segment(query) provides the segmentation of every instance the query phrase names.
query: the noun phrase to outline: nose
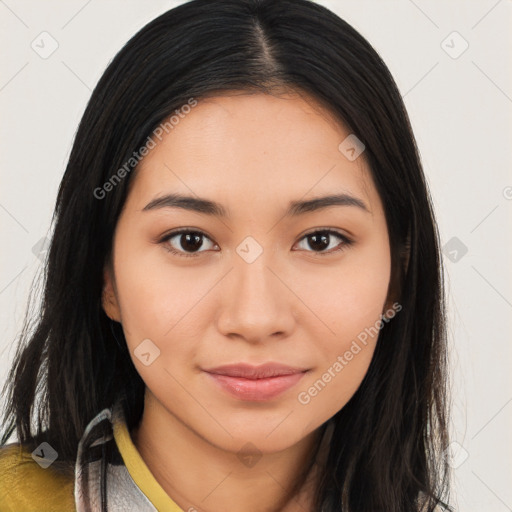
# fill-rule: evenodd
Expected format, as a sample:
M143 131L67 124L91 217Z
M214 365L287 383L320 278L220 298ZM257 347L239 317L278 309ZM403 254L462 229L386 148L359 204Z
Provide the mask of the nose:
M289 337L293 331L296 320L295 314L299 301L289 288L290 284L285 272L280 271L268 255L265 250L254 262L248 263L242 258L235 254L234 267L224 281L222 292L221 307L217 320L217 328L224 335L233 339L239 338L251 343L261 343L266 340Z

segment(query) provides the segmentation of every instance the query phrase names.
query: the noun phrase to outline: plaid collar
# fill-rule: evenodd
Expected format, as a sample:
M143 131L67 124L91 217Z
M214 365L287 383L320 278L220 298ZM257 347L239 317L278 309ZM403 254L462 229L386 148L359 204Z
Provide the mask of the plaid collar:
M125 512L129 511L146 512L158 512L154 506L133 480L124 463L115 440L113 426L118 422L125 422L124 414L120 402L110 408L104 409L89 422L79 443L75 469L75 503L77 512L98 512L104 510L111 512ZM102 501L105 505L102 509Z

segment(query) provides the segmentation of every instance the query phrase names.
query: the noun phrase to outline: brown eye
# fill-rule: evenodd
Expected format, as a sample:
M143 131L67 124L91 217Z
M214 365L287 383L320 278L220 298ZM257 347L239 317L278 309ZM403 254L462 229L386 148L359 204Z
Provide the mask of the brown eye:
M306 240L305 247L303 245L302 249L310 250L320 255L331 254L344 249L352 244L353 242L345 236L338 232L337 231L325 229L326 230L319 230L306 234L301 240ZM343 242L332 245L336 238ZM330 246L331 250L327 251Z
M197 255L193 253L197 253L206 252L203 249L205 245L204 239L208 240L213 244L209 238L203 233L199 231L187 230L179 230L181 231L176 231L165 236L160 242L164 244L165 248L174 254L186 257Z

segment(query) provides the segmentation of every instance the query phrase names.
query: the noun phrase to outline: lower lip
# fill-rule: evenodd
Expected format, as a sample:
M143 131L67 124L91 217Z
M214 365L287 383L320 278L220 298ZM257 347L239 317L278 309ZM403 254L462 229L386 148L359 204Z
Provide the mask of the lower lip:
M233 396L239 399L251 401L264 401L272 399L280 395L292 387L300 381L306 372L302 372L293 374L260 379L247 379L239 377L234 377L206 372L219 386Z

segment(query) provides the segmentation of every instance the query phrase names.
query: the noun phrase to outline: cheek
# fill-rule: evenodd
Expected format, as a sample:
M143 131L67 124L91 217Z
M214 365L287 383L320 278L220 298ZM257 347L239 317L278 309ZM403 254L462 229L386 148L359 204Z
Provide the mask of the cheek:
M318 363L314 371L301 387L297 396L298 402L308 408L312 414L332 416L344 407L357 390L365 376L371 363L382 324L382 308L386 295L387 283L374 287L375 281L363 281L358 280L346 280L347 284L359 285L354 293L344 290L331 293L331 299L325 303L317 302L324 323L329 326L329 331L318 320L312 336L316 341Z
M330 418L346 405L357 390L367 372L374 350L374 345L364 346L360 344L358 349L352 346L346 351L338 350L325 366L317 369L301 386L297 394L297 401L309 416Z
M118 254L123 255L117 259L115 269L118 292L119 305L122 313L122 321L132 338L149 337L163 338L166 334L172 337L172 329L182 327L202 298L215 281L215 275L211 276L211 270L196 268L192 270L171 264L171 256L167 254L163 247L149 248L125 242L116 248Z
M317 273L314 280L308 283L302 281L301 289L318 317L310 316L309 326L312 338L316 340L317 353L320 357L320 363L310 377L301 387L298 402L319 412L326 411L333 415L346 404L356 391L365 376L372 359L379 333L382 326L382 316L390 278L390 257L385 245L358 252L357 257L351 255L344 260L344 264L330 269L324 275Z
M190 398L183 391L183 386L187 379L187 363L197 360L197 344L194 340L199 339L198 323L194 322L193 307L199 308L201 295L183 284L183 274L169 272L164 279L161 268L156 266L148 267L143 271L131 272L127 265L119 265L119 281L118 292L122 314L123 329L131 358L139 374L149 389L163 401L172 395L175 406L186 408Z
M317 269L313 272L302 272L300 279L296 280L296 291L314 314L308 313L310 328L313 324L318 334L322 334L321 338L326 353L330 353L334 350L343 350L350 341L366 328L374 325L383 312L390 279L390 256L385 244L375 244L362 250L350 252L338 263Z
M182 269L165 264L165 258L155 258L151 261L144 261L144 255L129 247L120 245L117 249L117 253L126 255L115 262L115 267L119 306L122 314L122 324L130 355L140 375L150 388L168 387L177 384L164 369L169 370L180 382L180 370L186 366L181 361L193 361L197 359L195 340L199 339L199 325L197 317L201 310L202 303L201 299L214 283L215 276L193 279ZM141 352L140 347L148 347L141 353L150 353L146 360L155 361L146 367L143 358L137 357Z

